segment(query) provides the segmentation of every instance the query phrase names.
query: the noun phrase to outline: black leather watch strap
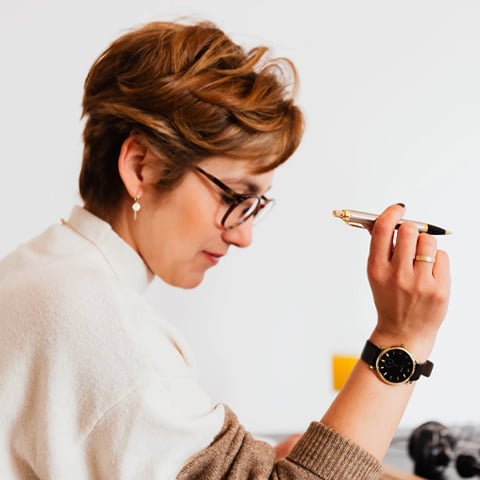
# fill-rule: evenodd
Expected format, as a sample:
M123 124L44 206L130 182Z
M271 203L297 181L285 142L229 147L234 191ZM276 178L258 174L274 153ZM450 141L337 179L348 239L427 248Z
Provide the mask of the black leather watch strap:
M369 366L374 367L379 354L381 353L382 349L375 345L371 341L367 340L361 354L361 359L366 362Z
M418 380L419 377L423 375L424 376L429 377L433 369L433 363L428 360L424 363L416 363L416 367L410 379L410 381L414 381Z

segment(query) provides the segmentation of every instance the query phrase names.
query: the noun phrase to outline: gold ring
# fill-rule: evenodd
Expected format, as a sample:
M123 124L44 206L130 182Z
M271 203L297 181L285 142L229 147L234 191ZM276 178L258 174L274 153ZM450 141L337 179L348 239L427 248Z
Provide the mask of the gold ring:
M420 261L428 263L433 263L435 262L435 258L431 256L417 255L416 255L414 259L416 261Z

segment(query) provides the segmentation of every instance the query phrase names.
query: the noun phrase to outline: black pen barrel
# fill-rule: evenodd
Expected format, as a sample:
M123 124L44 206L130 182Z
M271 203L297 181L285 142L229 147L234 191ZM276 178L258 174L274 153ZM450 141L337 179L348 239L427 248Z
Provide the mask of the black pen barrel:
M418 227L419 231L419 233L426 233L432 235L445 235L451 232L443 228L435 226L436 225L416 223ZM403 221L401 222L395 226L395 229L398 229L403 222Z
M444 235L448 232L444 229L433 225L428 224L426 233L433 235Z

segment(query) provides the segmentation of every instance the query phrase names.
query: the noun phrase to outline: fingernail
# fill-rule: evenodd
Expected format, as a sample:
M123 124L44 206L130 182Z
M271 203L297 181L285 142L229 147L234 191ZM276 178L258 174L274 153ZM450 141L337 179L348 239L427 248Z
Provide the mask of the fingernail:
M405 204L400 202L396 204L400 206L404 208L405 208Z

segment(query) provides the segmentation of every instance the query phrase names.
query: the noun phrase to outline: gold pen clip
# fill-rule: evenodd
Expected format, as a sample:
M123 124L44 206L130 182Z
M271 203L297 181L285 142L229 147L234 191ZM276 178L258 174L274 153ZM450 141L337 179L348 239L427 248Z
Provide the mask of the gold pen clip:
M333 210L333 215L337 218L339 218L352 227L365 229L366 227L364 224L355 222L351 218L351 214L349 210L344 209L342 210Z
M363 224L350 221L345 221L348 225L356 228L360 228L364 229L367 227Z

